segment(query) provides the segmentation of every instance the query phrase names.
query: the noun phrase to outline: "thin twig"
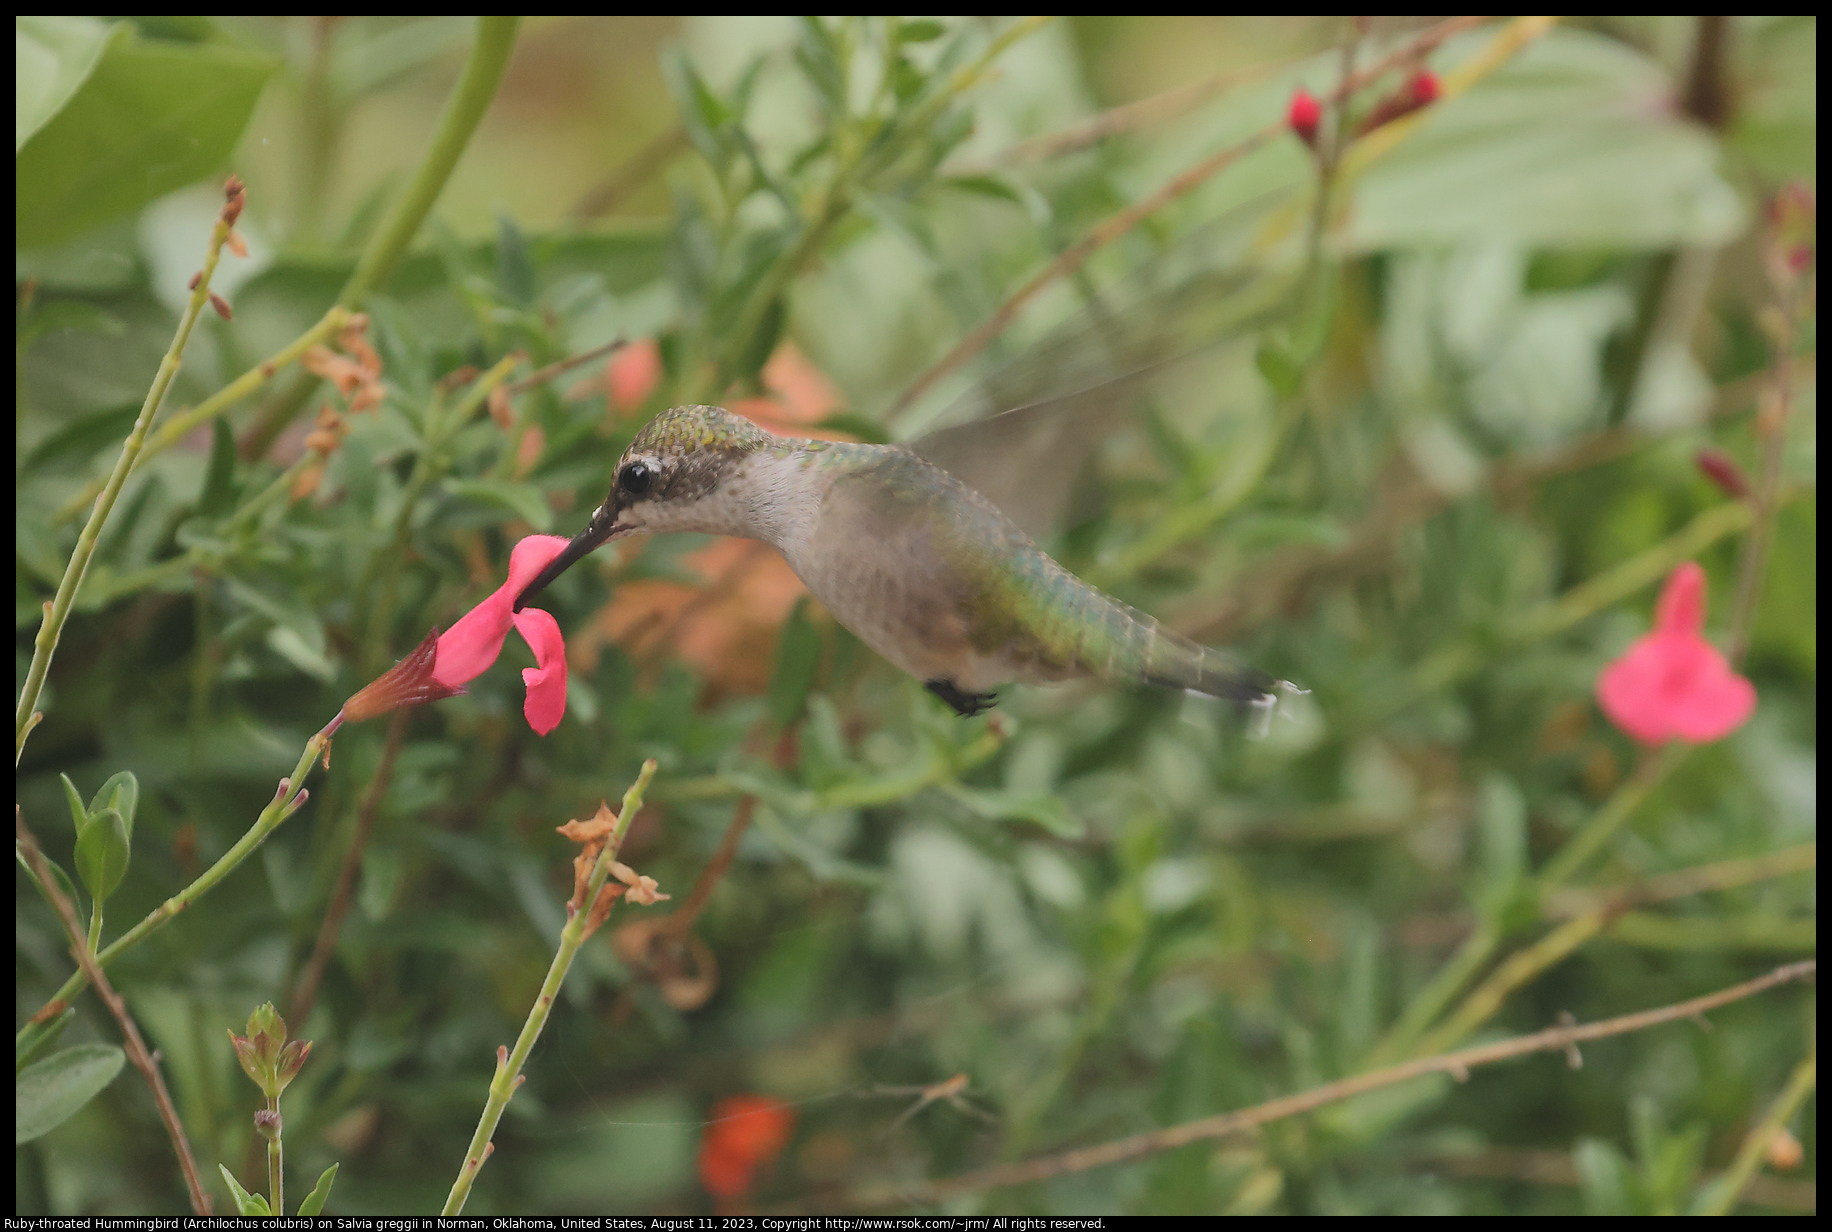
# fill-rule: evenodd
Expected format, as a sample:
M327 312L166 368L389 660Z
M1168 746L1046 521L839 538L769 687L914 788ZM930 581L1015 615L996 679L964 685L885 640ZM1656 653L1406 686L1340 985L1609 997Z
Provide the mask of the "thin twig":
M179 369L193 328L205 304L210 302L210 281L243 206L245 193L240 181L232 175L225 185L226 203L213 224L202 268L192 282L190 294L173 337L144 398L142 406L71 553L53 599L45 603L26 678L16 707L16 768L28 736L41 717L36 708L61 633L90 564L100 534L143 447L152 424Z
M1451 1153L1416 1158L1406 1164L1407 1170L1462 1178L1512 1181L1547 1186L1580 1187L1583 1176L1570 1153L1558 1150L1505 1147L1489 1147L1473 1154ZM1816 1182L1809 1180L1795 1181L1755 1175L1743 1193L1745 1203L1810 1214L1816 1212ZM1706 1174L1707 1184L1722 1174Z
M325 911L312 953L296 986L287 1015L301 1030L313 1006L324 971L335 948L342 923L348 912L357 871L383 795L387 789L402 744L409 710L399 710L392 716L383 752L374 778L359 808L355 831L340 868L334 890Z
M613 353L627 345L627 340L621 336L603 345L551 363L518 380L503 386L503 393L513 396L538 386L567 371Z
M1025 305L1048 285L1079 270L1097 252L1130 231L1137 224L1289 130L1282 117L1233 146L1223 149L1189 168L1152 193L1103 220L1009 296L982 324L973 330L911 384L886 413L891 417L900 414L938 381L975 356L1008 327ZM1487 19L1480 15L1467 15L1439 23L1371 67L1342 81L1329 99L1333 103L1401 65L1422 57L1454 34Z
M612 832L606 837L585 885L577 893L578 905L568 902L569 919L562 930L556 953L513 1049L499 1045L496 1068L480 1118L441 1215L460 1215L482 1165L494 1150L492 1136L508 1103L525 1078L521 1070L540 1035L572 961L595 924L591 923L602 890L623 840L658 766L651 758L644 763L634 784L625 793Z
M977 1171L939 1181L878 1185L844 1195L845 1207L931 1204L959 1194L1026 1184L1122 1162L1197 1142L1220 1138L1372 1091L1435 1073L1448 1073L1462 1081L1475 1068L1538 1053L1565 1051L1574 1045L1629 1033L1670 1022L1697 1018L1711 1010L1815 974L1816 959L1785 965L1761 977L1688 1001L1592 1023L1558 1027L1506 1040L1406 1062L1243 1109L1100 1144Z
M227 876L278 826L305 804L309 794L302 786L315 761L329 743L340 717L309 739L291 776L280 780L275 795L245 834L205 872L146 916L140 922L97 955L97 965L101 969L184 911ZM16 1035L16 1040L35 1023L60 1013L88 982L87 968L79 968Z
M1762 466L1751 499L1754 511L1753 531L1745 542L1733 604L1727 656L1732 663L1740 663L1748 651L1758 602L1782 499L1787 420L1793 398L1794 351L1804 303L1810 298L1805 289L1810 276L1802 276L1789 288L1781 306L1784 326L1775 340L1777 351L1771 382L1761 397L1755 427L1763 445Z
M741 839L753 819L757 801L754 794L746 794L740 798L719 846L702 871L682 906L663 921L658 931L678 939L689 930L709 900L712 892L735 858Z
M497 92L516 40L520 16L484 15L477 18L477 32L468 57L414 177L371 238L336 303L351 310L359 308L369 293L381 287L396 267L438 197ZM307 402L319 383L316 376L303 373L250 430L239 445L244 458L261 457Z
M1715 862L1651 877L1623 886L1589 886L1561 891L1546 902L1546 915L1555 918L1571 918L1610 906L1619 908L1666 901L1702 893L1748 885L1816 868L1816 843L1810 843L1754 857Z
M119 1025L129 1057L148 1083L184 1175L195 1215L212 1215L212 1200L203 1188L185 1132L159 1069L119 993L114 989L84 939L84 932L75 908L58 884L33 834L24 825L16 805L16 839L71 942L72 953Z
M655 138L610 172L580 198L569 213L571 221L581 222L607 214L678 155L687 151L690 144L685 126L677 126Z
M1238 87L1271 76L1300 62L1295 58L1258 64L1175 88L1108 109L1073 127L1018 142L982 162L957 164L944 168L944 175L958 176L988 173L1022 163L1043 161L1084 150L1110 137L1173 120Z
M315 324L274 354L261 361L194 407L182 410L171 416L149 437L134 465L136 469L181 441L197 428L251 395L313 347L328 340L348 325L352 314L340 306L334 306ZM77 515L101 489L103 480L93 480L56 511L52 521L59 524Z
M1816 1036L1805 1057L1795 1068L1783 1090L1761 1119L1746 1135L1731 1165L1722 1176L1707 1189L1698 1207L1698 1214L1721 1215L1730 1212L1762 1161L1773 1138L1787 1123L1816 1086Z

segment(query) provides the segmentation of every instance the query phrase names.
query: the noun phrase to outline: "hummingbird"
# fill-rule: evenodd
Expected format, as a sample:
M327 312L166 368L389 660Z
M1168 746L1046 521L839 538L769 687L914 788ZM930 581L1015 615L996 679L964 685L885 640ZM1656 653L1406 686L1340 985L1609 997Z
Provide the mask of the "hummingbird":
M663 411L641 429L618 462L612 488L585 528L516 597L517 611L561 573L607 541L639 533L698 532L762 540L780 552L817 601L875 652L919 681L961 716L977 716L996 702L995 688L1008 682L1044 683L1091 677L1119 683L1145 682L1271 708L1281 683L1222 652L1183 638L1068 572L984 496L906 446L804 439L775 435L722 408L692 404Z

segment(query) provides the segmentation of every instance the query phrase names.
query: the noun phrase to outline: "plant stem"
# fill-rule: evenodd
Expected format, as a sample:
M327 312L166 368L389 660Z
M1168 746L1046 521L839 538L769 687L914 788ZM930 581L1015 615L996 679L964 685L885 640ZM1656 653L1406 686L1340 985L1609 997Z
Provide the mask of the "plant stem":
M912 406L934 383L978 354L1014 320L1022 308L1050 283L1079 271L1096 252L1131 231L1139 222L1201 185L1241 159L1290 131L1283 117L1236 144L1212 154L1151 193L1103 220L1014 292L987 318L907 387L885 414L892 421ZM1455 33L1486 20L1480 16L1460 16L1435 25L1391 55L1342 82L1331 103L1400 65L1422 56Z
M1592 1023L1559 1027L1450 1053L1426 1057L1337 1081L1250 1107L1099 1144L934 1181L916 1182L901 1181L844 1193L841 1208L936 1203L959 1194L1031 1183L1126 1161L1197 1142L1214 1140L1335 1103L1350 1097L1436 1073L1447 1073L1462 1081L1474 1068L1538 1053L1569 1050L1578 1044L1642 1030L1661 1024L1699 1017L1706 1012L1816 973L1816 960L1786 965L1753 980L1682 1002Z
M204 1192L184 1129L157 1064L119 994L109 982L91 945L86 945L75 906L61 890L35 838L16 812L16 841L53 908L70 942L80 975L94 982L103 1000L121 1030L126 1051L149 1085L187 1184L194 1214L207 1215L214 1213L210 1197Z
M378 674L385 656L399 570L385 567L384 558L398 565L410 543L414 513L421 498L439 475L441 450L452 435L464 427L492 393L523 360L521 353L511 353L478 378L451 414L437 414L441 397L436 394L424 424L424 447L417 457L403 496L390 547L371 558L358 589L366 613L364 647L359 663L366 678ZM379 579L381 594L371 601L370 594Z
M302 1029L313 1007L323 972L336 945L342 922L347 914L356 877L381 799L388 787L404 736L409 710L399 710L391 719L381 760L369 789L358 808L355 832L342 863L311 954L288 1007L288 1016Z
M520 18L513 16L480 16L471 52L412 182L368 243L336 303L354 310L391 275L436 201L496 93L513 49ZM317 377L302 376L267 412L242 442L243 457L261 456L307 402L317 385Z
M276 1217L284 1215L283 1176L283 1122L276 1121L274 1136L267 1143L267 1156L270 1202L270 1212ZM278 1096L268 1097L268 1109L278 1117Z
M46 605L27 676L16 710L16 767L30 731L49 665L97 544L98 537L145 442L148 431L181 364L184 351L199 314L210 299L209 283L233 226L220 214L213 227L203 266L195 282L176 331L112 471L96 502L75 546L53 600Z
M336 720L307 741L302 755L291 776L281 780L273 800L262 811L251 828L219 860L175 896L168 899L115 942L95 956L98 970L172 920L226 877L282 822L303 806L307 794L301 785L319 755L328 744ZM49 1001L27 1022L37 1021L61 1011L90 981L85 969L75 972Z
M1498 1011L1508 995L1566 957L1601 931L1609 919L1606 912L1597 911L1561 925L1534 944L1511 955L1463 1001L1448 1019L1421 1038L1411 1051L1430 1054L1448 1048L1459 1042Z
M1495 920L1485 920L1465 941L1456 954L1409 1005L1400 1018L1370 1052L1366 1064L1376 1064L1423 1050L1427 1045L1415 1043L1459 991L1498 950L1507 937ZM1548 863L1536 879L1536 893L1543 895L1561 885L1607 842L1685 756L1685 746L1671 744L1645 760L1634 775L1620 785L1586 825ZM1531 975L1570 953L1559 945L1580 930L1559 930L1512 959L1461 1004L1449 1022L1465 1025L1455 1033L1442 1026L1429 1037L1440 1046L1447 1046L1468 1031L1478 1006L1486 1007L1472 1022L1484 1021L1500 1004L1492 995L1497 987L1503 996L1521 983L1521 972ZM1597 932L1608 918L1603 910L1592 910L1565 927L1583 923L1589 929L1578 942ZM1528 961L1539 965L1515 967L1516 961Z
M194 407L175 414L148 438L135 467L162 453L185 438L195 428L221 414L236 403L252 394L284 368L294 363L312 347L328 340L349 323L351 313L342 307L333 307L314 325L291 342ZM101 489L101 481L93 481L57 510L53 522L61 523L76 515Z
M1798 283L1790 288L1782 306L1784 326L1776 340L1777 355L1769 388L1765 390L1756 419L1756 429L1763 442L1762 466L1751 501L1754 507L1754 524L1740 561L1738 584L1733 604L1728 656L1732 663L1740 663L1747 653L1780 505L1786 441L1786 424L1793 397L1794 350L1798 334L1801 305L1805 297Z
M1683 760L1690 746L1674 741L1645 758L1630 779L1621 785L1585 827L1564 846L1545 867L1536 879L1541 893L1557 887L1567 880L1616 833L1646 798Z
M454 1216L461 1212L484 1158L494 1149L491 1139L503 1112L522 1079L520 1071L543 1028L572 961L587 935L587 924L598 895L610 873L610 867L658 766L651 758L644 763L635 782L624 795L613 831L604 843L588 881L582 904L573 911L562 931L555 957L513 1049L499 1048L497 1066L480 1120L441 1215Z
M1759 1166L1771 1140L1785 1125L1816 1086L1816 1038L1806 1056L1795 1068L1782 1092L1763 1117L1744 1139L1731 1165L1722 1176L1708 1187L1694 1213L1705 1215L1724 1215L1730 1213Z

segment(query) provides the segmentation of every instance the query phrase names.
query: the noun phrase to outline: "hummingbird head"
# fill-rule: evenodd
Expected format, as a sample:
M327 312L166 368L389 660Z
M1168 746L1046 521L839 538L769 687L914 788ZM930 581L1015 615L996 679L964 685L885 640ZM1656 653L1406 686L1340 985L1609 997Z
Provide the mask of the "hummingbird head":
M641 532L695 531L733 533L733 483L746 461L778 440L743 418L718 407L695 405L667 409L643 427L619 460L611 490L584 530L519 594L514 606L517 611L575 562L609 540Z

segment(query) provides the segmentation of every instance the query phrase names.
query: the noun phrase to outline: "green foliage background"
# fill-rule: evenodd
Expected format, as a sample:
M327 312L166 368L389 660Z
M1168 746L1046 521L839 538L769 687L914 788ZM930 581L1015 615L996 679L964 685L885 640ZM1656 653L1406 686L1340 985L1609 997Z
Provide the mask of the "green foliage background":
M697 928L719 967L714 999L683 1014L594 939L574 969L466 1213L706 1212L692 1162L706 1110L724 1095L758 1091L796 1104L796 1136L753 1200L846 1211L849 1187L936 1176L1200 1117L1305 1088L1413 1049L1402 1018L1473 930L1494 930L1493 962L1546 936L1560 918L1534 879L1646 758L1591 702L1596 672L1647 628L1656 578L1560 609L1728 500L1693 464L1708 444L1759 470L1752 412L1775 359L1758 241L1764 199L1782 182L1816 177L1815 21L1735 18L1721 70L1730 110L1715 128L1685 114L1697 22L1626 18L1558 28L1428 115L1407 140L1345 182L1310 245L1314 163L1289 135L1238 162L1054 285L981 357L906 408L897 395L1032 273L1120 207L1280 116L1294 85L1333 89L1346 30L1334 21L1108 18L1052 23L1003 49L982 81L964 77L1004 24L568 19L526 24L501 92L409 257L367 306L390 397L353 426L314 496L235 520L297 443L250 461L223 427L148 461L123 492L64 637L16 783L22 815L56 861L74 868L60 772L85 795L123 769L139 780L131 866L108 905L107 942L229 848L342 700L494 586L519 535L578 530L639 423L559 380L518 400L545 445L528 470L490 417L452 423L442 379L521 349L537 367L621 337L659 339L665 372L643 410L756 393L764 360L789 340L838 386L850 430L892 440L1003 408L1063 398L1094 455L1051 545L1083 577L1312 691L1260 741L1204 700L1093 687L1006 690L999 720L960 720L805 606L782 629L766 693L611 648L573 679L566 722L542 740L521 721L520 646L462 696L412 713L362 859L355 904L302 1035L317 1046L285 1100L291 1190L341 1160L331 1214L436 1211L463 1154L498 1044L512 1041L553 951L573 853L552 827L619 795L647 756L662 768L624 858L682 899L747 792L757 818ZM57 512L111 463L163 352L230 167L249 181L248 259L221 267L234 318L199 327L165 414L201 400L319 319L421 154L472 33L465 19L19 20L17 677L79 525ZM1580 1071L1555 1055L1396 1088L1241 1138L952 1202L952 1212L1626 1213L1684 1209L1780 1089L1815 1033L1811 986L1789 986L1711 1017L1586 1046ZM259 1180L246 1086L224 1034L264 999L286 1006L384 753L386 720L344 729L306 807L212 894L110 969L163 1063L202 1167ZM1745 729L1685 757L1574 882L1601 887L1812 843L1816 822L1815 331L1807 309L1785 463L1787 490L1746 662L1761 704ZM1629 1012L1713 990L1816 950L1813 878L1799 873L1638 910L1517 990L1468 1040ZM19 1213L172 1213L184 1194L147 1091L132 1072L16 1156ZM1170 121L1032 162L1009 151L1116 105L1238 68L1244 83ZM545 599L570 635L638 580L691 579L680 537L571 572ZM55 920L18 877L17 1017L34 1013L71 970ZM960 1074L984 1120L943 1102L892 1128L908 1099L872 1093ZM1706 545L1714 633L1729 619L1740 535ZM1807 1160L1774 1205L1811 1203L1815 1102L1792 1121ZM87 994L59 1044L115 1042L113 1022ZM1489 44L1495 25L1453 38L1432 60L1447 73ZM245 434L287 387L287 376L227 419Z

